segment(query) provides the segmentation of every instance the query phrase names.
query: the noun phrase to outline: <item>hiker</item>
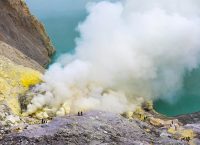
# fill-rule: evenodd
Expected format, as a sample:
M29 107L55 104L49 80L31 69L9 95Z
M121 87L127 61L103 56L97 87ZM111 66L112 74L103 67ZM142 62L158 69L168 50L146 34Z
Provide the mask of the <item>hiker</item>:
M46 119L42 119L41 123L43 124L47 123L47 120Z
M78 116L83 116L83 112L81 110L79 113L78 111Z

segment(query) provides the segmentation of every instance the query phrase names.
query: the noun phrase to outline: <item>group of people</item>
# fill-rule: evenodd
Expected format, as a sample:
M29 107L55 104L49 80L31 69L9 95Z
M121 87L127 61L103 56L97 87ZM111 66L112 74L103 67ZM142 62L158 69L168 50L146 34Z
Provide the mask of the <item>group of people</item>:
M78 111L78 116L83 116L83 112L81 110L79 113Z

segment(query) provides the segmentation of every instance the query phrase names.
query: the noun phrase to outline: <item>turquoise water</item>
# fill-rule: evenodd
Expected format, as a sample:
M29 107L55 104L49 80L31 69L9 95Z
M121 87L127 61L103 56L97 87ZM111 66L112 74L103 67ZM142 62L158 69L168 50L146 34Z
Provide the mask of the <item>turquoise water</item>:
M175 101L177 102L172 103L162 100L158 100L154 102L154 106L157 111L164 114L168 116L175 116L175 115L191 113L195 112L200 111L200 69L196 69L198 70L195 70L191 73L186 75L184 81L184 85L182 91L176 96L173 97L179 98Z
M48 18L42 19L43 22L54 45L56 49L56 53L54 55L52 59L52 63L55 62L58 57L62 54L66 53L66 52L70 53L73 52L73 48L75 47L74 37L78 37L79 34L75 29L79 21L83 16L81 15L79 16L75 16L74 18L63 16L61 16L57 18ZM63 29L64 28L66 29Z
M78 23L82 21L86 16L85 4L86 4L85 0L55 0L57 1L49 0L25 0L28 5L31 11L45 26L45 28L47 32L50 37L52 42L56 49L56 53L54 55L52 59L52 63L56 61L56 60L61 54L66 53L72 53L75 46L75 42L74 39L79 36L79 34L76 30Z
M40 21L42 21L52 41L54 46L56 47L57 51L53 57L52 63L62 54L67 52L69 53L73 52L75 45L74 39L80 34L75 30L79 22L84 20L87 14L85 10L86 0L47 0L26 0L27 3L32 13L37 16ZM189 74L185 77L183 89L180 93L173 97L179 98L173 104L167 101L163 100L158 100L154 102L154 106L157 111L166 115L171 116L199 111L200 111L200 69L198 69Z

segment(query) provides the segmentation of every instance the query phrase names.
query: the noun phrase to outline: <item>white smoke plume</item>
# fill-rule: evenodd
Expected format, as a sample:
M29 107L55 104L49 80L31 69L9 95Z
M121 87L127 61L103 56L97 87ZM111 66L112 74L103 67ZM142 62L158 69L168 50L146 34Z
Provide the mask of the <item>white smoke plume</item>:
M141 97L152 99L159 97L171 98L177 92L181 89L183 81L184 74L191 71L199 66L200 60L200 0L169 0L165 1L159 0L128 0L124 1L112 2L105 1L89 4L87 9L88 15L85 21L77 27L81 37L76 39L76 43L75 54L71 55L67 54L62 56L58 62L50 67L44 75L44 83L36 88L48 92L43 95L35 96L32 101L28 106L28 114L33 113L39 109L45 107L58 115L62 115L82 109L97 109L118 112L122 112L130 109L134 109L135 104L142 101Z

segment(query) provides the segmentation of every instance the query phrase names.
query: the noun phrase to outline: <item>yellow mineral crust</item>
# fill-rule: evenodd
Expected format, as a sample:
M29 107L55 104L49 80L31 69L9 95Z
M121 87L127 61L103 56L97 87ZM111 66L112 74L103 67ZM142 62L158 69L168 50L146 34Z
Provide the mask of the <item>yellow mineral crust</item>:
M168 133L173 134L174 138L184 140L189 140L193 139L196 135L192 129L187 129L181 128L177 129L177 130L171 127L171 128L168 129Z
M22 74L21 77L21 82L24 87L28 88L33 85L37 84L41 82L41 74L37 71L33 70L29 68L24 68L24 72L20 73Z
M21 65L18 65L13 62L7 58L1 55L0 56L0 102L1 102L5 101L15 114L19 115L21 111L20 110L20 106L18 100L18 96L28 90L29 87L38 83L41 81L42 74L39 72L30 68L25 67Z

